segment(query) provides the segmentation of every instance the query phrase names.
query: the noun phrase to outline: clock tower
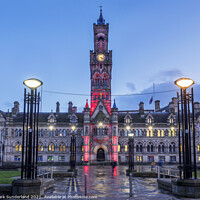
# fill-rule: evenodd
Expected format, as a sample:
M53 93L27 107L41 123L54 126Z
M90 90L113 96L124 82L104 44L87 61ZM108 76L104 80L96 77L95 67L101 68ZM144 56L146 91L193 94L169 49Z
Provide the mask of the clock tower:
M91 82L91 112L90 114L92 115L100 101L103 102L103 103L107 110L110 115L111 113L111 82L112 60L112 51L108 49L108 39L109 23L105 24L105 21L102 14L102 8L100 9L100 13L99 20L98 18L96 25L95 23L93 24L94 38L94 50L90 50L90 68L91 78L90 76Z

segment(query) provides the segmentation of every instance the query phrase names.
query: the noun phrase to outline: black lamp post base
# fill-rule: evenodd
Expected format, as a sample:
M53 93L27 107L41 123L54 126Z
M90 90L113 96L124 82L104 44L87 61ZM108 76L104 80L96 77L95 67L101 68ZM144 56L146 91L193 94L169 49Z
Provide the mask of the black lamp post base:
M131 169L133 170L127 169L126 170L126 176L130 176L129 175L131 172L132 174L138 171L135 171L137 170Z
M14 180L12 183L12 195L16 195L29 196L28 198L31 198L31 195L37 196L39 198L40 196L44 196L44 188L41 180L39 179L17 179L19 180Z
M74 175L77 176L78 170L79 169L76 169L75 167L73 168L68 169L68 172L74 172Z

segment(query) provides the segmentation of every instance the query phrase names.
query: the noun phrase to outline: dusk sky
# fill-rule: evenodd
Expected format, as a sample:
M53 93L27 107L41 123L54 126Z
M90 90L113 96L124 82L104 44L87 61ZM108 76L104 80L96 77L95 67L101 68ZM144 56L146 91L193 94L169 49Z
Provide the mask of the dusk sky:
M200 88L199 84L200 68L200 0L194 0L72 0L0 0L0 67L1 71L0 86L0 110L6 111L12 108L14 101L19 101L21 111L23 111L23 94L24 88L23 81L28 78L34 77L43 81L42 94L42 111L55 111L57 100L61 105L61 112L66 112L69 100L78 107L78 111L82 112L86 99L90 99L90 78L89 51L93 49L93 25L99 16L99 6L103 5L103 17L109 25L109 49L113 51L112 86L112 95L141 94L121 97L117 96L112 96L112 105L114 97L119 110L137 109L140 101L144 102L145 109L152 109L153 105L148 104L152 94L143 94L153 92L153 82L156 92L174 90L179 89L173 84L176 79L184 76L193 79L196 83L194 87L195 101L200 101ZM161 100L161 106L165 106L176 95L176 91L155 94L156 99ZM46 91L51 91L64 93L85 94L85 96L50 93Z

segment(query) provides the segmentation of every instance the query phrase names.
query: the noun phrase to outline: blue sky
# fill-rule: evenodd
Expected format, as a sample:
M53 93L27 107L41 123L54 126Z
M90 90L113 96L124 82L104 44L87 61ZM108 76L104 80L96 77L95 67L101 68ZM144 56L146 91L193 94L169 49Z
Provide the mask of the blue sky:
M23 80L32 77L40 78L44 83L42 97L42 111L55 110L56 102L60 101L62 113L67 111L67 104L71 100L81 113L90 92L90 81L89 50L93 50L93 25L99 16L99 5L103 5L103 15L110 28L109 33L109 49L113 51L112 95L153 92L152 86L154 82L156 91L165 91L177 89L173 83L175 79L184 76L194 79L196 83L194 89L196 101L200 101L199 87L200 45L200 0L194 0L96 0L16 0L0 0L0 23L1 27L0 36L0 67L1 71L0 88L1 95L0 102L0 110L6 111L12 108L14 101L19 100L21 111L23 107ZM144 101L146 109L153 108L153 105L147 105L152 95L149 95L136 95L125 97L114 97L120 110L131 109L138 109L139 101ZM170 92L156 95L156 99L161 100L161 106L165 106L177 92ZM75 96L60 94L52 94L44 91L51 91L81 94L88 94L88 96Z

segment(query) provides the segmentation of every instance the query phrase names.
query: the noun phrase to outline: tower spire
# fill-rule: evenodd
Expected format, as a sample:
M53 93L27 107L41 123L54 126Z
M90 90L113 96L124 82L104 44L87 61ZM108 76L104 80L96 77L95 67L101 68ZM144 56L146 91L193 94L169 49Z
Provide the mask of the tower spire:
M102 11L102 6L98 6L100 7L100 15L98 20L97 18L97 25L100 24L101 25L105 25L105 19L103 18Z

